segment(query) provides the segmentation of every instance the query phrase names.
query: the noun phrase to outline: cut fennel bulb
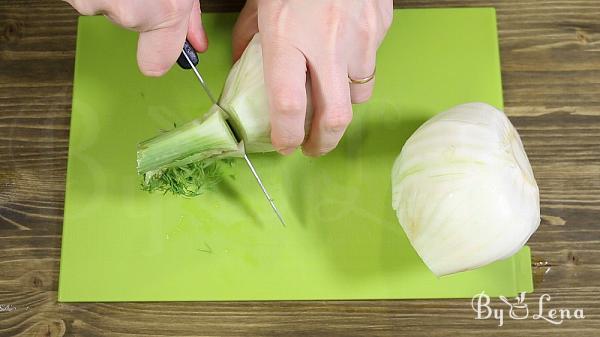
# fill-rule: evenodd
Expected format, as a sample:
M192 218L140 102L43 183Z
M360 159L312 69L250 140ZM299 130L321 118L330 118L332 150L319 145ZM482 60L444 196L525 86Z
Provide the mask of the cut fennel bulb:
M540 222L539 191L528 159L516 130L502 111L484 103L471 103L457 106L435 116L422 125L406 142L392 169L392 204L399 221L412 245L428 267L438 276L449 274L476 268L513 255L522 247L537 228Z
M264 80L262 52L259 34L256 34L248 45L240 59L233 66L226 81L222 94L219 100L219 104L230 113L230 123L239 132L239 136L244 140L246 151L251 152L265 152L274 151L270 137L270 120L267 95Z
M260 35L256 34L253 38L240 58L233 66L229 73L218 106L214 104L204 116L138 144L137 159L137 173L143 175L142 188L151 191L163 191L186 196L194 196L200 194L205 190L204 185L213 186L218 177L220 159L241 156L239 141L243 141L246 153L275 151L271 143L271 133L268 98L264 81L262 51L260 41ZM308 100L306 116L305 130L309 130L312 111L309 99Z

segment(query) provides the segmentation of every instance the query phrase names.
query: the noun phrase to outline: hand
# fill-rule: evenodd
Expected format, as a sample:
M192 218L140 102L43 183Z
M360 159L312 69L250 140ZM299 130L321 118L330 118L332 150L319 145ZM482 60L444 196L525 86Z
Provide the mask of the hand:
M374 81L363 84L349 84L348 78L361 79L374 73L376 52L392 20L393 4L391 0L248 0L242 11L234 29L233 48L233 59L239 58L253 35L260 30L263 50L265 80L269 99L272 131L271 136L273 145L281 154L288 154L301 144L305 154L315 156L324 154L336 147L352 117L352 103L360 103L369 99L372 93ZM308 137L305 142L304 121L307 101L305 85L308 73L310 75L312 104L314 108L314 115Z
M137 58L139 67L142 73L148 76L160 76L167 72L179 56L186 37L197 51L202 52L207 49L208 43L201 21L199 0L65 0L83 15L90 15L103 14L117 24L129 29L140 32L138 43Z

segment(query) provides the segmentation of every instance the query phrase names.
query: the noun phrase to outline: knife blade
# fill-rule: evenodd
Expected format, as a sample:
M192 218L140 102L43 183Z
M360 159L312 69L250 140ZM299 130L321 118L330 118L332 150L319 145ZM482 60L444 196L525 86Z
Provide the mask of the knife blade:
M229 118L231 118L230 113L220 105L204 80L196 66L198 64L199 60L193 47L186 41L182 50L182 52L177 62L183 69L192 69L196 77L207 95L213 104L217 105L227 116ZM251 172L263 193L277 217L285 228L286 224L281 214L275 204L273 199L268 192L254 166L246 152L243 139L237 139L244 159ZM232 134L237 135L237 133L232 130Z

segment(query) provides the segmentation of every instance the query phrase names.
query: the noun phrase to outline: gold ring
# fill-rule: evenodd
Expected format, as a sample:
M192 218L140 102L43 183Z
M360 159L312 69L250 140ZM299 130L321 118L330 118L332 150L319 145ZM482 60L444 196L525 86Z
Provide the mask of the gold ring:
M363 84L367 83L373 79L375 75L376 69L374 69L373 73L370 75L364 78L354 79L349 76L351 75L348 75L349 83L354 84Z

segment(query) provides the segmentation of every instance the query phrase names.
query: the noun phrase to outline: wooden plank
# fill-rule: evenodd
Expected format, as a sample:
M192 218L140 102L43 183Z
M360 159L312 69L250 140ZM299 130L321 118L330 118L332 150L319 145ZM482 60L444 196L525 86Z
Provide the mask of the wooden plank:
M537 313L537 301L544 292L553 296L546 308L584 308L586 319L568 321L556 326L541 320L506 320L501 328L495 320L475 320L469 300L368 301L330 302L113 303L57 304L58 274L76 31L76 13L63 2L38 0L4 0L0 5L0 304L13 306L0 312L0 336L187 336L196 335L213 336L284 335L371 336L404 334L414 336L478 336L482 334L502 336L541 336L558 335L597 336L600 328L600 3L596 0L543 0L509 1L408 0L395 2L399 7L496 7L498 16L506 111L521 134L541 190L542 224L531 240L536 291L526 299L532 313ZM207 1L202 1L203 11L236 11L244 1ZM501 302L494 298L492 305L501 308Z

